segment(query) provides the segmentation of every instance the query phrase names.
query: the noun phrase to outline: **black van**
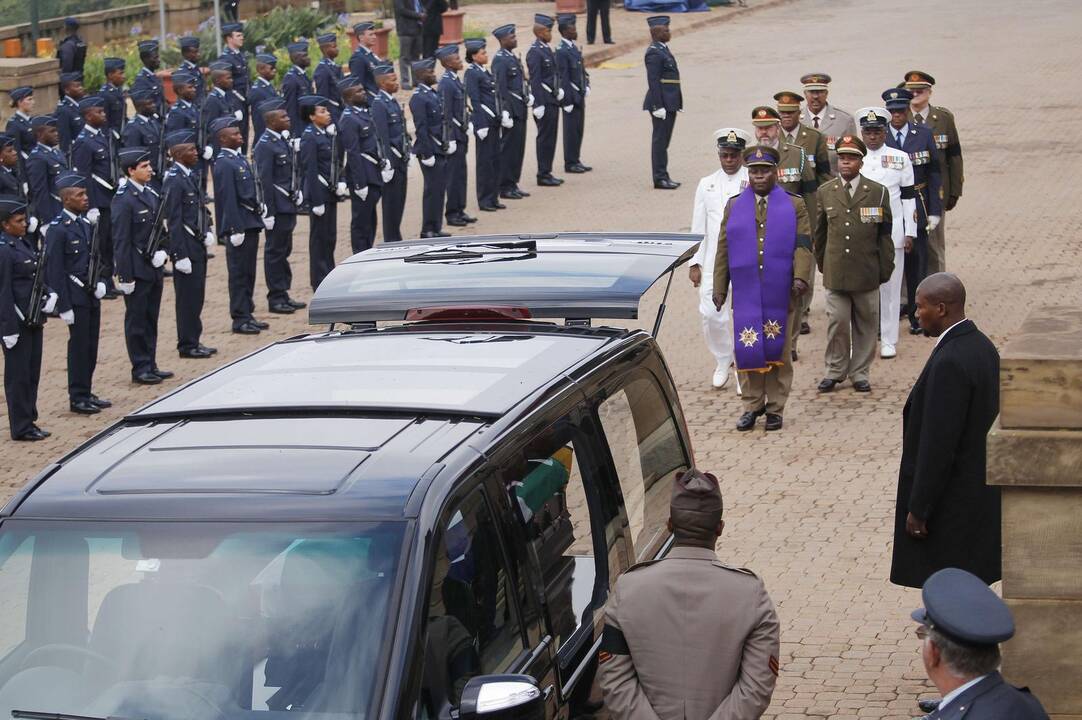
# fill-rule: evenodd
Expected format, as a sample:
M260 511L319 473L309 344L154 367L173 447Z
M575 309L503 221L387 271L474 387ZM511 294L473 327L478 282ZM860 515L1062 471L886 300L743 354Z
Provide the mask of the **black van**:
M651 333L594 325L595 318L636 318L641 294L693 254L695 237L663 234L558 234L547 236L457 238L383 246L354 257L333 270L313 298L310 321L330 329L278 342L202 377L136 411L41 472L0 511L0 717L55 713L154 720L271 720L300 712L315 719L566 718L583 708L596 665L602 606L612 581L632 563L664 554L671 539L666 524L672 479L692 464L691 446L672 379Z

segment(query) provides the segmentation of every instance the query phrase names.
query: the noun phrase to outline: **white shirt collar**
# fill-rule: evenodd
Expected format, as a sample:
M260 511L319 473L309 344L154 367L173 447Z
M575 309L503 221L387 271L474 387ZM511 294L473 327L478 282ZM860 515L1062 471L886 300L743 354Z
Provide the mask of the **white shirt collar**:
M907 122L901 129L895 129L892 125L888 128L890 133L896 140L898 133L902 133L903 139L909 134L909 123Z
M135 181L129 177L127 182L135 188L137 192L141 192L144 190L145 186Z
M92 135L100 134L101 130L90 125L86 124L83 129Z
M221 151L232 155L237 157L241 157L241 154L239 150L230 148L222 147Z
M80 217L66 208L64 208L62 212L70 218L70 219L75 220L77 221Z
M936 346L938 346L950 331L966 320L968 318L963 318L963 319L953 324L941 333L936 340Z
M939 713L953 700L960 695L966 690L983 680L988 675L982 675L967 682L944 696L939 705Z
M192 170L186 166L182 163L178 162L174 162L174 166L182 171L186 176L190 176Z
M26 114L20 110L17 110L15 114L16 114L25 119L26 120L31 120L30 116Z

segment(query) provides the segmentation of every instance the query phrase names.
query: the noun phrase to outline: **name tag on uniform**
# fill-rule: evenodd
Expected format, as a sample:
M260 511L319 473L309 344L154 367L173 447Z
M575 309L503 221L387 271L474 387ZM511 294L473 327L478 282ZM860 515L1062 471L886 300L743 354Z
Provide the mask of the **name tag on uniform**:
M938 149L945 149L948 144L948 135L944 134L937 135L933 135Z
M879 223L883 221L882 210L880 207L860 207L860 218L862 223Z
M881 163L883 168L893 170L902 170L904 166L904 162L902 158L898 156L884 154L881 158Z
M913 165L922 165L930 163L930 151L918 151L910 154L910 157Z

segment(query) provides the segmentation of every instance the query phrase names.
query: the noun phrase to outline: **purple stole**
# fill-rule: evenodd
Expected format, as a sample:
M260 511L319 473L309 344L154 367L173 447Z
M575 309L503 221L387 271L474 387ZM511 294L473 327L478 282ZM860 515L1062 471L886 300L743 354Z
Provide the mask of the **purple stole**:
M766 224L762 258L759 254L756 212L757 197L750 185L733 200L726 227L729 266L732 289L732 306L736 366L738 370L768 372L771 367L784 364L783 352L788 331L787 320L793 276L793 256L795 248L797 225L796 212L787 192L776 185L767 197Z

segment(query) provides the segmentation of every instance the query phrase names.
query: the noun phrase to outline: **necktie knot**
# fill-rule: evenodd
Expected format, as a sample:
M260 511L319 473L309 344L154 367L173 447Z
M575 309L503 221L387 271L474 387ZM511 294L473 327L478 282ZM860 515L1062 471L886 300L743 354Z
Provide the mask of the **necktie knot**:
M819 129L820 125L820 121L818 117L819 116L817 116L813 118L814 127L815 129Z

